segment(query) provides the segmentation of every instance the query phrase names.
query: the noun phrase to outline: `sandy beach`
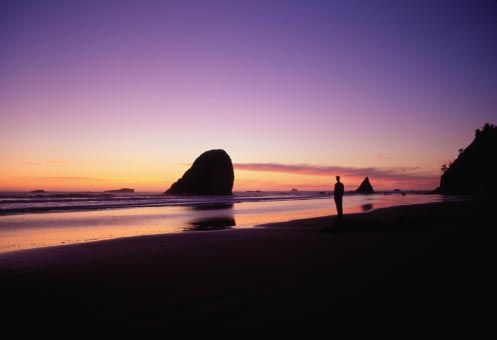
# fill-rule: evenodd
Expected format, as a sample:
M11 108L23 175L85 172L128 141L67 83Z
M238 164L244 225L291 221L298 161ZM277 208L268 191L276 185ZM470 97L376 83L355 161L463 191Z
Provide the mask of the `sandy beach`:
M378 209L364 214L346 215L342 222L331 216L267 225L252 229L213 231L136 237L0 254L0 287L2 294L2 316L0 326L4 335L69 335L73 336L116 335L153 335L176 336L203 335L272 335L295 336L320 335L497 335L496 263L494 215L494 200L469 200Z

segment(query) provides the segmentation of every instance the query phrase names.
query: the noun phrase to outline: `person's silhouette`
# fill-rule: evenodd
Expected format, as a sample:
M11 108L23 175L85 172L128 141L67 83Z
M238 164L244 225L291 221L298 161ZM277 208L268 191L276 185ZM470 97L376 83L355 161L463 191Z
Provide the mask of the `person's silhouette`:
M334 188L334 199L336 206L337 211L337 215L339 219L342 219L343 215L343 209L342 200L344 193L344 187L343 183L340 182L340 176L336 176L336 181Z

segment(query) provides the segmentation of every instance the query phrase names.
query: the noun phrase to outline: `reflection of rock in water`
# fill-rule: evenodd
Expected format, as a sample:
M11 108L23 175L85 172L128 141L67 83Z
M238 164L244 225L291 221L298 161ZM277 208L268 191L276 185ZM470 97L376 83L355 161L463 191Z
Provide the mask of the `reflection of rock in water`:
M204 204L192 206L192 210L217 210L232 209L233 207L233 203L207 203L209 204Z
M217 230L228 229L236 225L235 219L231 217L217 217L219 218L203 219L190 222L190 226L184 229L186 231L202 231Z
M373 209L373 204L369 203L367 204L363 204L361 207L363 211L368 211Z

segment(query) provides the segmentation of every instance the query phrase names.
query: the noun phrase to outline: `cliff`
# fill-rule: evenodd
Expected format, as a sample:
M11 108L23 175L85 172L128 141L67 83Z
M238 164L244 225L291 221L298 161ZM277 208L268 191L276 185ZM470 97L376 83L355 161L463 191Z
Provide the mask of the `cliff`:
M474 140L465 148L460 150L458 157L447 167L444 165L442 169L443 173L440 180L440 186L437 190L442 193L455 194L494 193L497 189L497 162L495 161L497 153L497 126L490 124L485 124L484 128L476 130Z

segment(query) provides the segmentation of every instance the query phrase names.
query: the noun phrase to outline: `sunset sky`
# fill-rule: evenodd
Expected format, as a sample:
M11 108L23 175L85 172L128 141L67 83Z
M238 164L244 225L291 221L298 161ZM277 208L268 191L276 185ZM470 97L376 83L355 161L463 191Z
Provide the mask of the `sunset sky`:
M497 2L492 0L408 1L311 1L248 1L20 1L1 1L0 7L0 190L103 190L131 187L138 191L163 191L185 172L198 155L209 149L226 149L235 166L235 190L331 190L335 175L341 175L347 190L354 190L367 175L376 189L433 189L438 186L441 164L450 162L473 139L475 129L497 121Z

